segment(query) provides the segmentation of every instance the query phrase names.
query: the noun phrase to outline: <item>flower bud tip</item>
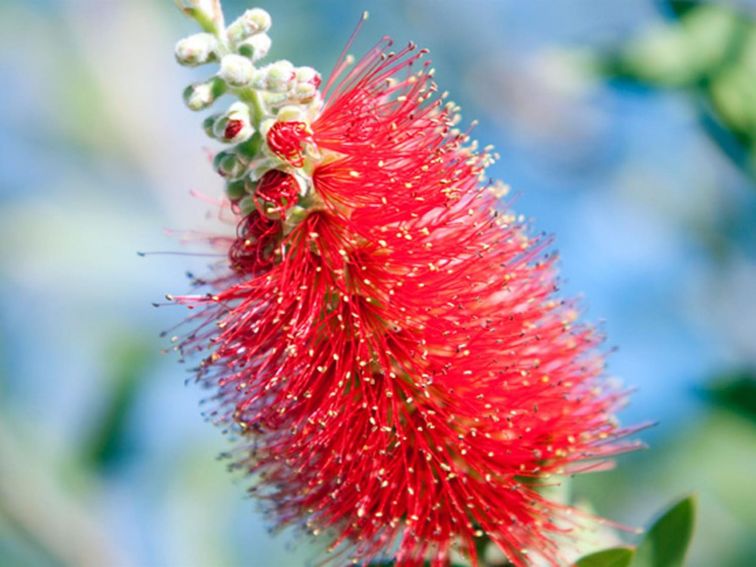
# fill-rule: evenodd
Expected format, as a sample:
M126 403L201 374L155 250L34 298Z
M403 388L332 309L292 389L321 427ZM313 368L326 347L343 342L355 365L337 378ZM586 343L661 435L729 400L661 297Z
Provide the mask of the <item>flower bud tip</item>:
M228 54L223 57L218 75L223 81L232 86L244 86L252 81L254 71L254 67L251 61L246 57L235 54Z

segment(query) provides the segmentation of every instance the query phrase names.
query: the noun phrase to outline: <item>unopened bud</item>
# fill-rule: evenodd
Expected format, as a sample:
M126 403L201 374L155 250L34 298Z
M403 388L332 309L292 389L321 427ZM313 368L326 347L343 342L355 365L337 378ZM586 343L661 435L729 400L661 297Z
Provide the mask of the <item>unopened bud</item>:
M225 92L225 84L216 78L205 82L193 84L186 88L183 94L184 100L187 106L192 110L198 111L207 108Z
M214 126L217 120L218 120L223 116L220 114L214 114L207 117L203 120L202 125L203 129L207 136L211 138L215 138Z
M310 83L298 83L291 94L293 99L301 103L306 103L312 101L316 95L318 91L317 87Z
M247 85L252 81L254 73L254 67L252 63L248 58L235 54L230 54L223 57L218 75L222 79L229 85L239 87Z
M296 68L296 79L298 83L308 83L314 85L316 89L321 85L321 76L315 69L311 67L304 66Z
M256 210L256 206L255 201L253 197L249 195L242 197L239 203L240 212L244 216L248 216Z
M251 136L243 142L237 143L235 150L247 159L253 159L259 156L260 150L262 143L262 138L259 132L253 132ZM254 127L250 125L250 129Z
M227 36L230 41L235 43L244 40L253 35L266 32L270 29L272 21L270 15L264 10L260 8L248 9L243 15L227 27Z
M212 34L206 33L198 33L185 38L176 43L175 54L177 60L181 65L190 66L196 66L210 62L216 58L215 51L217 47L217 40Z
M244 178L240 179L230 180L226 183L226 195L230 200L235 202L239 200L246 195L246 182Z
M288 92L279 93L267 92L261 92L261 97L263 101L267 108L274 110L281 107L292 103L294 101L291 100Z
M270 38L267 34L261 33L251 37L238 44L238 52L242 55L249 58L253 61L257 61L264 58L268 53L272 43Z
M276 121L295 122L306 122L305 114L302 108L297 105L288 105L281 108L276 115ZM274 124L272 123L268 125L268 129Z
M186 15L195 19L206 32L214 33L224 28L224 22L223 13L220 4L220 0L188 0L188 5L184 5L183 1L180 5L181 9Z
M284 93L289 91L295 84L296 78L294 67L288 60L281 60L269 65L262 69L263 75L261 87L271 92L278 93ZM255 81L259 81L258 76Z
M241 161L239 156L234 151L221 151L214 157L213 164L218 173L224 177L231 179L236 179L242 176L246 168L246 164Z

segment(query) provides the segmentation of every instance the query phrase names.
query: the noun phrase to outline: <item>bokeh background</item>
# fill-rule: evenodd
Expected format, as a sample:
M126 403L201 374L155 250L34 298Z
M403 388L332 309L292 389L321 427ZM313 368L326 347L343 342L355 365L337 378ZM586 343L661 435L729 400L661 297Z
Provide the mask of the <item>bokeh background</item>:
M379 0L349 1L259 0L273 16L274 55L328 71L364 8L372 12L354 50L364 49L384 33L431 48L439 84L463 105L466 120L481 119L475 135L502 155L490 173L512 185L515 207L540 229L556 235L566 294L582 296L588 317L606 330L611 372L636 391L621 419L626 423L659 422L639 435L651 448L622 458L616 471L583 477L573 484L574 498L589 500L598 512L631 525L642 525L673 499L693 491L699 499L699 515L690 566L756 566L756 7L753 2L690 3L643 0ZM179 255L137 256L137 250L188 250L163 229L215 228L208 206L189 196L190 189L220 195L222 186L211 170L199 117L182 107L180 90L203 72L179 68L172 59L174 41L195 30L169 0L1 0L0 5L0 471L0 565L236 566L269 567L306 565L314 544L293 532L270 534L265 520L216 456L228 447L220 432L202 420L199 388L183 384L188 375L157 335L184 316L180 308L152 308L151 302L187 288L186 269L201 273L208 258ZM245 0L224 0L229 20L248 7Z

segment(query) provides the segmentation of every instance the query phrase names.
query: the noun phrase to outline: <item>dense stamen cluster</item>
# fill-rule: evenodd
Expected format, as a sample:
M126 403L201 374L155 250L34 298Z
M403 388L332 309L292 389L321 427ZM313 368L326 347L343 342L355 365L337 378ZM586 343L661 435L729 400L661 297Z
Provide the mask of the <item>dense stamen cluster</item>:
M275 154L288 162L295 167L302 167L304 164L304 157L302 151L302 145L306 139L310 136L307 125L303 122L289 121L275 123L268 131L267 140L268 146Z
M453 548L477 563L476 541L485 535L517 566L528 565L532 556L560 565L559 545L575 521L573 510L542 497L537 486L551 475L575 472L632 446L616 441L623 433L611 415L622 399L602 381L603 364L594 330L577 322L574 304L556 299L555 257L544 254L545 239L532 236L513 214L495 210L498 185L485 184L484 170L494 157L487 148L480 152L467 133L457 130L457 108L437 94L431 67L413 44L393 53L385 38L356 63L343 56L321 94L292 105L298 77L319 88L313 74L280 64L265 67L266 78L238 87L243 71L226 70L221 80L246 104L250 133L232 152L215 160L227 181L229 201L238 221L237 234L228 248L229 270L212 282L209 294L177 297L176 301L196 309L190 320L196 328L177 339L182 353L205 352L197 378L215 390L215 420L232 425L240 438L235 465L258 478L255 494L270 505L281 524L298 523L331 536L331 549L360 562L392 554L399 565L447 565ZM245 112L236 107L234 115L216 117L225 140L237 140ZM215 26L214 45L231 45L230 35ZM244 25L234 23L234 42L245 43ZM259 34L270 20L246 16L263 24L246 26Z

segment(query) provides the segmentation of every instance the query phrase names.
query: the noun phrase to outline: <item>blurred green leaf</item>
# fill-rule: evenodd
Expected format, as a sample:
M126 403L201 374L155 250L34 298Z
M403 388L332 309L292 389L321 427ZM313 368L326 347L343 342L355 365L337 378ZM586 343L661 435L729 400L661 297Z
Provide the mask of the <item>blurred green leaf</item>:
M756 373L750 369L724 375L712 381L704 390L704 395L714 404L733 413L741 415L756 423Z
M84 461L95 468L106 469L117 463L128 450L128 418L142 384L155 356L155 347L139 339L128 338L118 339L107 356L110 364L110 376L103 381L104 399L101 413L92 427L90 437L85 441L82 451Z
M672 506L653 524L637 548L632 567L681 567L692 535L695 513L695 502L693 497L687 497Z
M756 72L756 22L751 21L739 38L738 49L732 53L728 63L719 69L706 86L706 93L720 120L731 129L741 142L748 146L753 146L756 135L756 81L753 76Z
M628 547L617 547L600 551L583 557L575 563L575 567L628 567L631 563L634 557L635 549Z
M668 23L653 25L637 36L614 50L598 54L596 68L598 73L611 80L630 81L637 85L652 89L681 89L689 95L697 111L701 125L709 136L732 162L746 174L756 180L756 56L756 19L750 14L732 7L712 3L671 0L666 4L675 17Z
M654 25L606 58L600 67L608 77L628 79L652 87L689 87L699 83L706 77L714 73L731 57L734 47L740 44L743 25L734 12L717 6L706 6L690 11L678 23Z
M669 0L667 4L674 16L678 17L682 17L690 11L699 7L700 3L693 0Z

